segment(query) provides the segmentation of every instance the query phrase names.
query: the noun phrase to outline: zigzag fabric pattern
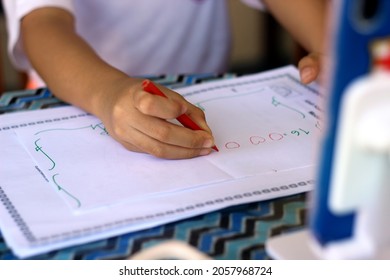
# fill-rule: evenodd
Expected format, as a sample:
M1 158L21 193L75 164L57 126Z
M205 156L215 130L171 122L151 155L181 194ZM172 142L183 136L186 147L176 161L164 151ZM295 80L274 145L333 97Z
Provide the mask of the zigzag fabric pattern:
M177 222L133 233L125 234L120 236L69 248L34 257L32 259L119 259L126 258L142 250L172 239L183 241L193 246L204 253L215 259L224 260L233 260L237 259L248 260L254 260L269 259L263 246L268 237L302 229L306 223L306 194L300 194L279 199L231 207ZM16 258L6 246L4 240L0 237L0 259L12 259Z
M0 94L0 114L25 110L33 110L57 107L65 105L65 103L54 97L48 89L44 88L41 88L36 90L26 90L7 92ZM145 76L141 78L147 78L157 83L173 89L187 86L213 80L226 79L237 76L234 74L193 74L191 75L172 75L150 76Z

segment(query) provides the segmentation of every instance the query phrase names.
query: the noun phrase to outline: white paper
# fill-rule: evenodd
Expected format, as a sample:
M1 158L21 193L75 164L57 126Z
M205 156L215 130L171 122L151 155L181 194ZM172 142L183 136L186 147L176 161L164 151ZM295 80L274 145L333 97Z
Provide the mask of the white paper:
M0 227L7 242L19 257L25 257L72 245L142 229L237 204L294 194L312 189L314 173L316 133L320 128L320 122L316 116L321 115L317 105L318 93L315 88L309 88L299 84L297 70L291 66L276 70L226 81L212 82L179 90L190 102L200 105L204 110L221 152L204 157L183 161L170 161L158 159L145 155L129 153L112 141L107 142L110 138L97 129L80 129L72 136L91 138L91 132L98 141L88 146L80 140L82 150L72 138L60 136L63 131L39 132L53 128L78 128L95 123L96 119L73 107L68 107L5 115L0 116L0 151L1 155L0 174ZM104 180L112 177L103 170L114 171L101 163L89 162L85 159L95 155L104 155L106 159L112 156L117 157L118 162L131 161L131 168L117 168L119 181ZM60 186L65 188L64 180L68 179L66 189L70 193L88 199L88 211L76 211L73 203L64 202L64 191L58 189L51 179L55 173ZM176 184L168 176L155 182L132 176L131 172L161 171L158 176L167 175L178 169L187 176ZM88 180L105 181L101 186L80 184L86 171ZM129 192L127 188L134 180L143 185ZM195 168L202 171L203 177L189 176ZM55 158L56 166L42 154L43 150ZM87 162L89 167L81 171L80 162ZM72 160L67 160L69 151L77 151L76 156L72 153ZM239 144L240 148L232 148L233 142ZM58 146L64 147L62 152Z
M97 118L87 115L74 120L47 124L43 127L36 126L24 128L17 131L18 139L25 146L45 177L60 194L73 210L77 213L126 201L136 200L146 196L204 185L229 180L233 178L208 161L201 157L189 160L164 160L145 154L128 151L106 133L103 126ZM73 107L69 107L66 114L71 115L75 113Z
M221 152L212 154L207 159L233 177L237 178L270 172L276 172L313 164L311 154L314 148L313 135L318 132L314 118L309 114L306 108L302 106L303 96L291 89L289 95L281 95L274 88L258 85L241 87L236 86L227 91L225 88L213 91L213 97L205 101L195 102L203 107L216 136L218 146ZM195 98L199 100L200 95Z

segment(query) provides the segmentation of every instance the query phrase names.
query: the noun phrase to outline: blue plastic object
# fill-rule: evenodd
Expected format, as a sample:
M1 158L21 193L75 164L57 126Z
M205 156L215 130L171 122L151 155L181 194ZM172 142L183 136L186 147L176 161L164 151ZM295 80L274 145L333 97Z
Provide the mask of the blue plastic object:
M314 202L311 214L310 227L312 232L319 243L324 246L328 243L348 238L352 235L354 222L354 213L340 216L333 214L329 208L328 201L334 154L341 100L347 86L356 79L368 73L371 68L370 44L380 38L390 38L390 0L340 0L335 3L337 7L333 13L335 27L333 32L331 57L333 66L329 69L330 73L330 82L327 113L327 131L323 140L321 159L319 166L317 188L314 193L313 198Z

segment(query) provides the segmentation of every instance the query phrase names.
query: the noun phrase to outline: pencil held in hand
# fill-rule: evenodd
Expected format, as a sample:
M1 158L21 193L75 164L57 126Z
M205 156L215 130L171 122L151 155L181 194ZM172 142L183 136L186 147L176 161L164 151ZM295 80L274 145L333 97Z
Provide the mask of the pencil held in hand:
M194 130L204 130L196 124L188 115L184 114L183 114L175 118L185 127ZM147 79L142 82L142 86L145 91L158 96L167 97L156 85L149 80L148 81ZM219 151L215 144L212 148L216 151Z

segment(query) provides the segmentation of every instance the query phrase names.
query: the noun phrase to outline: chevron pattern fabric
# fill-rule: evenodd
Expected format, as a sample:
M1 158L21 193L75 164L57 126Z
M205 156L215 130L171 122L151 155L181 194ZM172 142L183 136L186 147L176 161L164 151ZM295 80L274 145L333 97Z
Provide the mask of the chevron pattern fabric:
M42 88L37 90L27 90L7 92L0 94L0 114L10 112L51 108L65 105L66 104L53 97L49 90ZM236 76L235 74L231 74L203 74L179 75L145 76L141 78L147 78L165 86L173 89L214 80L231 78Z
M235 206L180 221L148 229L78 246L68 248L33 257L32 259L124 259L139 251L169 240L179 240L187 243L213 258L222 260L251 259L269 259L264 247L264 243L269 237L304 228L306 221L306 194L299 194L283 198ZM63 106L64 103L53 97L48 89L39 89L35 91L21 91L7 92L0 95L0 114L18 111L42 109L52 107ZM217 75L213 74L202 74L200 75L152 76L145 77L173 89L181 87L219 79L226 79L236 76L232 74ZM0 259L16 259L2 237L0 231Z

